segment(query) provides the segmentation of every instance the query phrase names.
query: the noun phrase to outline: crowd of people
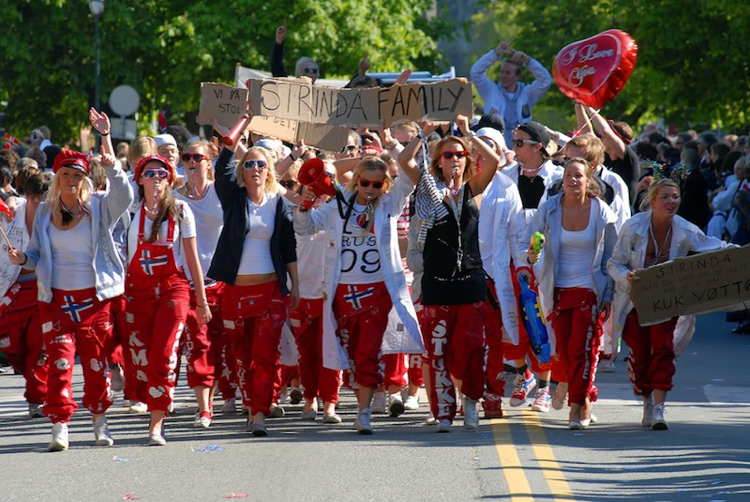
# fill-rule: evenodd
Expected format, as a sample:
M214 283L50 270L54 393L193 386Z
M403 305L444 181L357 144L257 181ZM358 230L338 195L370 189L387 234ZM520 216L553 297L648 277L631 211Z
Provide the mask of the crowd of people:
M478 428L480 402L485 418L502 418L506 381L511 382L508 405L543 413L569 405L569 428L582 430L595 421L596 371L613 371L624 338L629 349L626 363L635 394L643 398L643 426L666 430L665 401L673 380L676 353L690 340L696 323L690 315L643 327L628 293L639 270L680 256L750 242L750 147L747 136L689 131L675 135L651 124L637 137L629 126L576 103L577 128L564 134L532 120L532 108L552 83L543 64L503 43L477 60L470 73L485 106L476 117L458 116L452 124L401 122L389 128L351 130L346 146L336 153L244 132L237 141L222 141L230 132L217 125L210 140L164 133L113 146L108 116L92 108L88 120L102 147L82 152L52 144L50 130L40 126L23 142L7 136L0 157L0 225L4 239L0 262L0 349L24 378L30 419L44 415L52 422L51 452L69 448L68 425L77 407L71 381L77 356L83 371L83 405L91 414L96 445L110 446L115 442L105 414L120 390L132 413L149 413L148 445L163 445L182 359L196 403L195 428L211 428L217 389L223 399L221 414L236 414L238 398L252 436L268 435L267 418L284 415L284 403L303 404L300 419L340 425L336 407L341 392L350 388L357 397L356 431L373 433L372 413L402 414L419 408L419 388L426 388L434 430L449 433L458 414L469 431ZM278 29L272 58L274 74L282 76L285 28ZM316 80L320 69L311 58L300 59L295 74ZM499 83L486 76L489 67L501 60ZM530 85L519 81L524 67L536 77ZM738 317L738 331L748 331L750 324Z

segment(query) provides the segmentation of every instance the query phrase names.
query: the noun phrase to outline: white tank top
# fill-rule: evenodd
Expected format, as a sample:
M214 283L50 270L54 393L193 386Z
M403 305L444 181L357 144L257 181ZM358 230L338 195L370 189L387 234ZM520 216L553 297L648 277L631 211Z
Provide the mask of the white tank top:
M594 216L594 204L592 201L588 224L584 230L578 231L569 231L562 228L560 248L559 265L558 269L559 274L555 282L555 287L567 288L576 287L594 289L592 265L596 246L595 226L593 222Z
M92 244L91 219L89 215L85 215L73 228L62 230L58 229L54 224L49 224L49 234L52 250L53 269L52 276L52 289L75 290L86 289L95 287L95 274L93 265L94 255Z
M278 196L266 197L262 203L256 205L248 197L248 221L249 231L245 237L242 255L237 275L266 274L275 272L270 249L270 241L274 231L275 223L275 215Z
M383 277L380 258L376 236L360 226L357 221L358 217L366 212L366 206L355 204L350 218L345 224L341 239L341 274L339 284L368 284L384 281Z

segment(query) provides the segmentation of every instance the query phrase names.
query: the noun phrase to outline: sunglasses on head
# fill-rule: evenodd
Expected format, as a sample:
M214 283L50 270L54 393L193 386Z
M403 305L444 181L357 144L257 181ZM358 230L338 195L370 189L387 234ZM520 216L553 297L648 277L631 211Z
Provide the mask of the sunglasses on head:
M442 158L448 160L450 160L454 158L461 159L466 157L467 153L463 151L446 151L442 153Z
M384 182L382 181L372 181L360 178L359 181L359 186L366 188L370 186L371 186L375 189L380 189L384 186Z
M303 69L303 73L308 74L313 74L317 75L319 70L318 68L314 68L308 67Z
M266 168L268 163L264 160L246 160L243 165L244 169L255 169L262 170Z
M163 169L150 169L143 172L142 177L149 179L153 178L160 179L166 179L169 175L168 171Z
M521 147L525 145L523 144L536 144L540 143L538 141L522 139L514 139L512 144L516 147L520 148Z
M198 153L183 153L181 156L182 161L185 162L190 162L191 160L197 163L207 158L205 155Z

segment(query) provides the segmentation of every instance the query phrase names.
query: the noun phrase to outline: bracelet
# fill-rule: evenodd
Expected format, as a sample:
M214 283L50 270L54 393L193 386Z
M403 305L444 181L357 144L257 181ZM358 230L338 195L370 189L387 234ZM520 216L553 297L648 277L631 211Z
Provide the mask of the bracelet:
M21 266L25 265L28 261L28 254L27 256L24 252L24 259L22 263L19 265Z

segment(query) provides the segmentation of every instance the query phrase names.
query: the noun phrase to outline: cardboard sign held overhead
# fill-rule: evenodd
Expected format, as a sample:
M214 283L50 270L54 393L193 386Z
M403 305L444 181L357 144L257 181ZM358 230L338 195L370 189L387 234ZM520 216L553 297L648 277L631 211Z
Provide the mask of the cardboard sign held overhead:
M680 315L697 314L723 310L734 310L738 303L750 302L750 246L706 253L677 259L637 272L638 280L633 282L631 297L638 312L639 320L642 325L654 324Z
M286 119L281 119L270 117L255 116L251 120L248 129L252 132L260 135L272 137L298 145L302 140L306 145L329 151L338 152L347 144L349 129L318 124L312 124Z
M205 125L213 125L214 121L220 125L229 128L235 125L244 113L248 95L248 90L236 88L224 84L214 83L201 83L201 98L198 116L196 120L198 124Z
M459 114L470 116L472 112L472 95L471 84L464 79L456 79L430 84L412 84L387 88L341 89L310 84L296 79L251 79L250 96L253 115L298 120L303 122L352 127L377 126L389 126L398 120L452 120Z

